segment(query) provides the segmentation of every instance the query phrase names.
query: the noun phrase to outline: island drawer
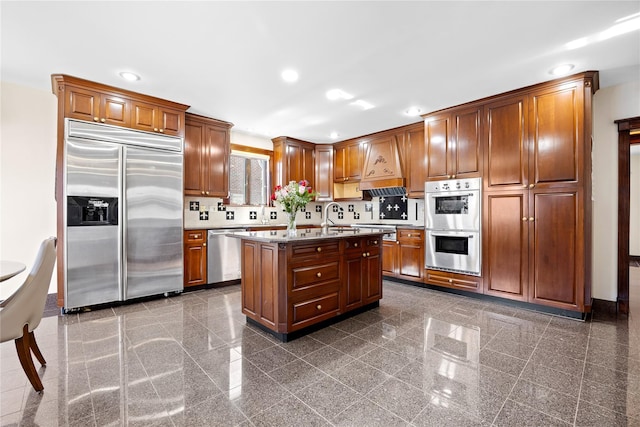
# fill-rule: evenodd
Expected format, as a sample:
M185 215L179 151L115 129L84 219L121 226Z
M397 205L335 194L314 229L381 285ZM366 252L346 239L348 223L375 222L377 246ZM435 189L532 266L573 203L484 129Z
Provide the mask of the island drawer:
M291 268L292 279L291 282L293 291L306 288L314 284L339 279L340 263L338 259L336 259L320 264L309 265L303 264L299 266Z
M298 329L319 321L333 317L339 313L339 294L337 291L311 299L295 303L291 305L292 312L291 321L293 326Z
M291 252L292 259L307 257L317 257L319 260L329 254L339 253L340 246L338 240L332 240L330 241L318 241L310 243L292 245Z

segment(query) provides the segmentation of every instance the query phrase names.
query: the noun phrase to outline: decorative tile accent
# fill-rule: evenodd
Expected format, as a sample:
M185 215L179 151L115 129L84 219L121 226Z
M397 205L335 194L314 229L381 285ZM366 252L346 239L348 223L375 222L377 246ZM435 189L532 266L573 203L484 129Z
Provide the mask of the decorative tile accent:
M256 220L257 218L257 212L255 211L250 211L249 214L249 219L252 220Z
M353 204L349 204L348 207L348 211L350 212L354 212L354 206Z
M380 197L379 214L379 219L401 219L405 220L408 219L408 205L406 196L388 196L386 197Z
M226 211L226 207L222 202L218 202L217 205L217 210L220 211Z
M358 212L354 212L354 219L360 219L360 213Z
M273 211L271 212L270 213L270 219L273 220L277 219L277 212Z
M338 211L340 208L341 207L337 205L333 205L332 207L332 211L334 212L338 212Z
M305 212L305 219L311 219L311 212Z
M200 210L199 206L199 202L197 201L191 201L189 205L189 210L192 211L198 211Z
M316 205L315 210L316 212L321 213L322 211L322 206L320 205Z
M302 212L306 212L306 206L304 206L300 208L301 213Z
M345 212L342 211L338 212L338 219L344 219L344 213Z
M227 211L226 214L226 220L234 220L234 211Z
M209 212L207 211L201 211L199 214L199 219L202 220L208 220L209 218Z

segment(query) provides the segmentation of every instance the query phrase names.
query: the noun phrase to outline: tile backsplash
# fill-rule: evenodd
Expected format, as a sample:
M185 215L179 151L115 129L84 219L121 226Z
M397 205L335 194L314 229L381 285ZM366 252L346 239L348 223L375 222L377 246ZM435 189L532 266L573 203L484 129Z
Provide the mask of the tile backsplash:
M222 199L201 197L185 197L184 209L184 228L214 228L269 224L274 225L284 225L286 221L286 214L280 207L246 206L223 205ZM370 201L339 201L342 211L337 206L333 206L329 213L329 218L337 225L347 225L357 223L374 223L404 225L424 225L424 199L409 199L400 197L375 197ZM323 221L322 217L325 203L311 202L305 208L297 213L297 222L298 226L307 225L318 225Z

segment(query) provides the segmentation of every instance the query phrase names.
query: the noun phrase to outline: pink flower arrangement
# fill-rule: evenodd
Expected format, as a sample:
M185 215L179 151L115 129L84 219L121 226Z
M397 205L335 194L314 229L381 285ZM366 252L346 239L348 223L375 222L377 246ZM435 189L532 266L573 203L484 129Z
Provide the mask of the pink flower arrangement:
M279 185L275 187L271 199L281 204L284 209L287 213L296 213L299 209L315 198L316 194L306 180L301 180L300 182L290 181L287 185L283 187Z

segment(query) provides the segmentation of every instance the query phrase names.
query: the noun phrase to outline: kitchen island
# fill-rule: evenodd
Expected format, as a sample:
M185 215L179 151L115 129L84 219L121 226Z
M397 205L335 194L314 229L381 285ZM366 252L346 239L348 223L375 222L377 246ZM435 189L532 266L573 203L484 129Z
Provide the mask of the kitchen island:
M286 230L239 232L228 234L241 240L242 276L241 280L242 302L242 312L247 316L247 322L255 325L284 341L288 341L332 322L377 306L382 296L382 271L381 254L383 229L356 229L348 227L337 227L324 231L318 228L298 229L296 236L289 236Z

